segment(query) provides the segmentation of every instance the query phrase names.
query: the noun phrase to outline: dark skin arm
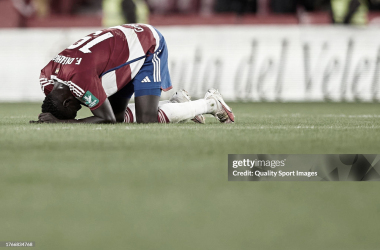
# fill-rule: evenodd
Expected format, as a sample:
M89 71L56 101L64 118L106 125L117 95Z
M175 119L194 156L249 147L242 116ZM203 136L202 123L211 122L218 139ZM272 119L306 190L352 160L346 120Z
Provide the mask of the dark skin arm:
M53 116L52 114L48 113L43 113L39 115L39 121L37 122L56 123L92 123L96 124L107 123L116 123L116 120L115 115L112 109L112 107L108 99L106 99L104 103L98 108L94 110L92 110L92 112L94 116L81 119L60 120ZM35 123L32 120L31 123Z

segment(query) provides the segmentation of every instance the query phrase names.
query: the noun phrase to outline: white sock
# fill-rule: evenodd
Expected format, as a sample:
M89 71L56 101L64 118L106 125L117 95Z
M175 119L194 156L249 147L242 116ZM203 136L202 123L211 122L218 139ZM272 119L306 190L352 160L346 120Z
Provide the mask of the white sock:
M161 108L159 107L165 104L170 103L172 103L168 100L163 100L165 101L159 101L159 103L158 107Z
M181 121L194 118L197 115L214 113L212 112L216 111L217 106L214 99L205 100L204 98L199 100L182 103L167 103L163 105L159 108L166 116L171 123L177 123Z

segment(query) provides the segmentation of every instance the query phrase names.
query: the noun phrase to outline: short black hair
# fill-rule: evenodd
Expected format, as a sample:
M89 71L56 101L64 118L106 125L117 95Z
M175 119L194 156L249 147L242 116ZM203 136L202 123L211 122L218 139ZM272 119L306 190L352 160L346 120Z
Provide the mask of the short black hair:
M48 94L45 98L41 107L42 109L42 113L50 113L57 118L61 120L70 119L62 110L63 109L59 108L50 94Z

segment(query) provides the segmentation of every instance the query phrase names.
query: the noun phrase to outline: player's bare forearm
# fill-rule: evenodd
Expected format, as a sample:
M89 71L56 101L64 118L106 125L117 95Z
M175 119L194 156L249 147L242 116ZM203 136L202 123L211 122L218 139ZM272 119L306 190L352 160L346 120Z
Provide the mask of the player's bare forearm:
M114 114L110 103L108 99L106 99L104 103L101 106L94 110L92 110L93 116L81 119L73 119L61 120L57 118L50 113L41 113L38 118L37 124L38 122L45 123L91 123L95 124L106 123L116 123L116 119ZM33 121L31 121L31 123L36 123Z
M75 119L61 120L53 116L52 114L48 113L41 113L38 118L38 121L30 121L30 123L86 123L99 124L112 123L116 123L112 120L94 116L81 119Z
M77 119L63 120L59 120L63 123L85 123L98 124L115 123L115 122L111 120L107 120L99 117L93 116L91 117L89 117L81 119Z

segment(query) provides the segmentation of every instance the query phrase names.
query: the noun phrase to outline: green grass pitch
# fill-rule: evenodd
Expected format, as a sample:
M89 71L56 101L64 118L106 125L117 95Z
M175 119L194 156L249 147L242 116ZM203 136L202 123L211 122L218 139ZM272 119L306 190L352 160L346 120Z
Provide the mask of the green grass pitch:
M346 103L230 103L236 115L236 124L218 124L213 117L206 116L206 126L188 122L183 124L113 125L28 124L29 120L36 119L40 109L38 104L23 103L19 104L1 103L0 111L0 241L36 241L36 249L68 250L139 249L172 250L209 249L309 249L378 249L380 244L379 229L380 210L379 187L376 182L227 182L227 154L288 153L300 154L305 153L380 153L380 104ZM85 116L90 113L84 109L79 116Z

